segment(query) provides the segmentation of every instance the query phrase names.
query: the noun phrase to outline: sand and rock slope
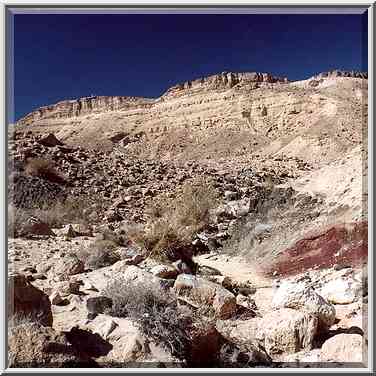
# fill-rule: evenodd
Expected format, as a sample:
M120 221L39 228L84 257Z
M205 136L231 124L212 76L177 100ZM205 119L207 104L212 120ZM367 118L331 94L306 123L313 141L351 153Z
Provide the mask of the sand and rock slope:
M121 366L216 367L292 366L327 367L365 366L368 340L367 315L368 193L367 74L353 72L332 71L296 83L264 73L223 73L177 85L169 89L160 98L92 97L64 101L38 109L19 120L9 132L9 275L12 291L17 297L9 309L13 316L9 345L14 367L29 364L69 366L82 364L97 367ZM33 333L25 340L39 344L35 353L19 346L26 333ZM40 317L53 318L46 324Z

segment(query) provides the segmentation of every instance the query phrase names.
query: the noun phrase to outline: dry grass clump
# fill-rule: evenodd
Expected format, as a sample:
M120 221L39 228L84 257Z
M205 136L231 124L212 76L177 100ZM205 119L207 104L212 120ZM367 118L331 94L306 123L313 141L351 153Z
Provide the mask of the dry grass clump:
M120 260L120 257L116 250L117 250L118 246L114 242L106 240L98 240L93 243L87 248L80 251L78 255L77 255L80 260L84 262L86 268L94 270L104 267L109 266Z
M58 201L52 205L45 203L29 208L19 208L12 205L8 205L8 236L17 236L17 232L30 217L34 217L53 228L58 228L66 224L73 224L71 223L87 225L98 223L101 219L106 203L101 199L82 197L74 197L70 196L63 201Z
M174 356L182 358L186 356L190 342L190 336L191 318L187 315L178 307L177 302L171 295L156 288L151 289L141 285L134 285L130 286L125 280L116 280L107 286L103 293L106 296L112 299L113 303L112 307L108 313L113 316L118 317L126 317L131 319L136 322L142 332L148 337L161 344L172 352Z
M148 255L152 257L164 260L172 260L180 258L179 253L189 248L194 235L199 231L205 228L210 223L210 211L217 205L217 195L215 190L211 187L209 183L202 180L191 184L185 183L182 189L174 199L166 200L153 205L148 211L149 217L149 221L142 230L129 231L129 237L147 251Z
M26 161L25 171L27 175L36 176L54 183L65 184L66 182L65 178L56 170L54 164L51 160L45 159L37 159L31 158Z
M15 313L17 314L13 314L9 319L8 324L8 329L22 325L27 324L34 322L38 322L38 321L35 315L33 315L30 313Z

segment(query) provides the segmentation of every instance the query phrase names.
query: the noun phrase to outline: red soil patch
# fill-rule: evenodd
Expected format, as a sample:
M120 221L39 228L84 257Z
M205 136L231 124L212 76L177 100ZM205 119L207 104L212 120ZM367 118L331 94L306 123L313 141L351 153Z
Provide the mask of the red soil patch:
M265 271L267 275L271 275L276 271L279 276L289 276L298 274L306 271L310 269L319 269L331 267L336 264L340 265L357 266L367 262L368 248L368 222L365 221L348 224L335 225L317 235L304 238L295 243L295 245L285 250L280 254L275 262Z

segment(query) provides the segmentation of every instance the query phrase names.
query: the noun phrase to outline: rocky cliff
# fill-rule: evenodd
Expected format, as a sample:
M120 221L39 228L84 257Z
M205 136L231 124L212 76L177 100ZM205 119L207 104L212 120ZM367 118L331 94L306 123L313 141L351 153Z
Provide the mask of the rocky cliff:
M52 105L41 107L20 119L17 123L26 125L38 121L46 119L52 119L69 118L104 112L121 110L123 111L141 109L149 109L159 99L152 99L121 96L93 96L72 100L65 100ZM169 88L161 98L161 100L179 95L188 95L194 92L199 92L230 89L236 85L244 86L251 85L256 88L259 83L287 83L287 78L282 78L274 77L268 73L259 73L255 72L247 73L239 73L223 72L223 73L182 83Z
M44 119L49 119L70 118L88 114L119 110L128 110L138 108L147 108L152 101L147 99L134 97L116 96L93 96L72 100L67 100L56 103L57 104L42 107L30 113L18 121L18 124L31 124L36 121Z
M319 74L307 80L293 82L264 73L236 73L226 72L173 86L158 98L152 99L129 97L92 97L60 102L54 105L40 108L19 120L15 128L29 130L35 133L52 132L62 141L72 145L111 148L118 138L128 151L138 155L148 153L151 158L179 157L183 159L210 158L228 158L279 153L295 156L314 163L321 160L323 151L328 159L334 158L348 148L361 143L363 122L367 119L362 107L367 97L367 75L356 72L333 71Z

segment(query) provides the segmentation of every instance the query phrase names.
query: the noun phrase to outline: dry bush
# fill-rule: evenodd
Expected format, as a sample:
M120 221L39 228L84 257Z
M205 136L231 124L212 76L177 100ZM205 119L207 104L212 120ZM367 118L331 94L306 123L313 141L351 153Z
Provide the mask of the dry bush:
M103 217L102 214L106 206L106 202L103 200L95 198L81 197L75 197L69 196L65 201L58 201L52 205L45 203L29 208L18 208L13 205L8 205L8 236L17 236L18 231L26 222L30 217L34 217L53 228L58 228L63 226L63 225L75 223L86 225L95 224L101 221Z
M30 313L17 313L12 315L9 319L8 324L8 329L13 328L18 326L35 322L38 322L37 316Z
M36 159L32 158L27 160L25 168L25 173L32 176L36 176L54 183L65 184L66 182L65 178L61 174L56 171L54 164L51 160L45 159Z
M112 299L113 303L112 307L108 313L113 316L118 317L126 317L134 320L144 334L158 343L169 349L174 356L181 358L185 358L190 345L190 330L192 322L190 317L179 308L174 297L167 293L156 289L147 289L141 285L135 285L131 286L124 280L117 280L107 286L103 293L106 296Z
M149 256L164 260L169 260L178 259L178 253L188 249L195 234L209 225L210 217L210 211L217 205L217 195L215 191L205 180L200 180L192 184L185 183L181 192L178 193L174 199L155 204L148 209L149 220L143 229L128 232L129 237L147 251Z
M92 270L95 270L104 267L109 266L120 260L120 256L116 251L117 247L116 243L106 240L97 240L85 249L80 251L77 256L80 260L84 262L86 267Z

